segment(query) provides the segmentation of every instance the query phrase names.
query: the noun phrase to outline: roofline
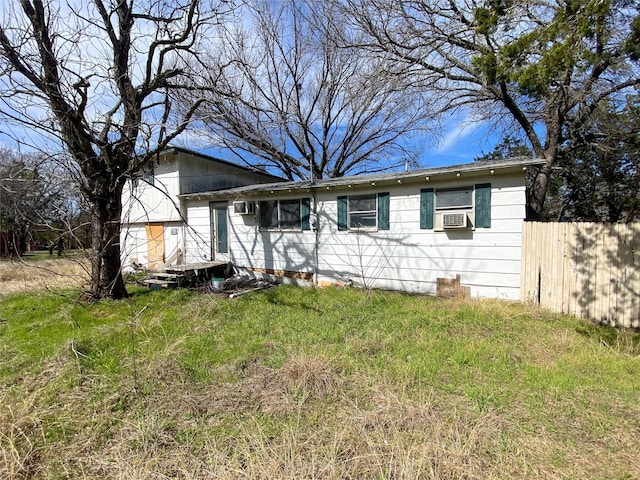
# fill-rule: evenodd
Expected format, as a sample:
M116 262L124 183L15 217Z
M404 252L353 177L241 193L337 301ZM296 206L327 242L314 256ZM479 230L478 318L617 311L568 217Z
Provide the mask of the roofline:
M183 147L177 146L169 146L160 150L159 154L162 155L169 153L182 153L199 157L206 160L223 164L232 167L244 170L248 172L260 174L272 178L277 181L285 182L288 180L283 178L258 169L236 163L216 157Z
M406 172L398 172L368 175L358 175L319 180L313 183L309 181L290 181L271 183L257 184L216 191L202 192L180 195L180 197L206 197L225 198L254 196L262 193L291 192L300 190L346 188L361 186L377 186L398 184L417 183L421 182L426 185L433 181L454 180L464 176L477 177L483 174L491 175L523 172L529 167L542 165L545 161L541 159L525 157L515 157L515 158L487 161L441 167L428 168Z

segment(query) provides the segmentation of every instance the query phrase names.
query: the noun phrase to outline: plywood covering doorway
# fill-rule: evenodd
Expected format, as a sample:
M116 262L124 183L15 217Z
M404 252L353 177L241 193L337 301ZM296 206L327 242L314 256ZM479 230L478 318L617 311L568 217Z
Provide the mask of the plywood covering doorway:
M156 269L161 268L165 260L164 229L164 224L160 223L152 223L144 225L146 233L148 250L148 269Z

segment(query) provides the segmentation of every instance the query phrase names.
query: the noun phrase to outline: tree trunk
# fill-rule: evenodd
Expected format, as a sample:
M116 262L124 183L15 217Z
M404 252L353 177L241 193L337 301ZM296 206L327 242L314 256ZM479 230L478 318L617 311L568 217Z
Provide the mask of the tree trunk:
M121 198L124 182L120 181L115 185L108 185L109 195L105 196L96 195L97 200L91 204L91 233L92 241L91 264L91 283L89 295L96 300L105 298L118 299L126 298L128 296L121 273L120 242L122 200Z
M527 210L527 220L540 220L542 216L551 177L552 167L555 162L555 158L548 158L544 165L537 172L528 193Z

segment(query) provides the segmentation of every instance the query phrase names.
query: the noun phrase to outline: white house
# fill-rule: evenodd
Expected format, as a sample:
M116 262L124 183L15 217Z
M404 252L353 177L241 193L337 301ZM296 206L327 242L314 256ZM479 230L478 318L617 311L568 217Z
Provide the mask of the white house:
M210 220L208 213L206 219L193 218L199 229L190 228L189 211L180 196L201 191L212 191L245 185L281 181L279 177L273 176L226 161L177 147L164 149L152 164L146 166L138 177L129 182L124 190L121 238L121 249L124 266L134 263L150 269L158 269L187 262L201 262L215 259L215 250L211 243ZM201 228L203 220L206 228Z
M469 287L471 296L520 300L522 228L526 201L525 172L528 167L539 164L539 160L516 158L407 172L349 177L311 182L283 182L251 185L215 191L184 193L180 198L193 235L185 241L186 257L189 261L210 256L227 258L238 267L251 271L320 284L339 282L351 282L369 287L428 293L436 293L437 279L460 277L461 285ZM223 239L215 233L226 232Z

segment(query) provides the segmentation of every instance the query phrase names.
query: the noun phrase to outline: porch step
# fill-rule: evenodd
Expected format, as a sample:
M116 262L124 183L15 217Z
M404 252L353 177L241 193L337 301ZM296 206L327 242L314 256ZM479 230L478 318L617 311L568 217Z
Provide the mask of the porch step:
M173 280L184 278L185 274L180 274L164 272L158 272L150 274L150 278L160 279Z
M151 276L155 277L170 278L177 278L184 277L184 273L178 273L160 272L156 272L151 274Z
M223 270L228 266L228 262L207 262L205 263L183 265L167 267L165 271L157 272L149 272L147 278L138 281L139 284L146 286L151 289L176 288L195 287L203 285L216 275L221 276Z
M147 286L152 290L166 288L164 289L172 288L176 288L179 286L179 282L166 279L150 278L139 281L143 284Z

